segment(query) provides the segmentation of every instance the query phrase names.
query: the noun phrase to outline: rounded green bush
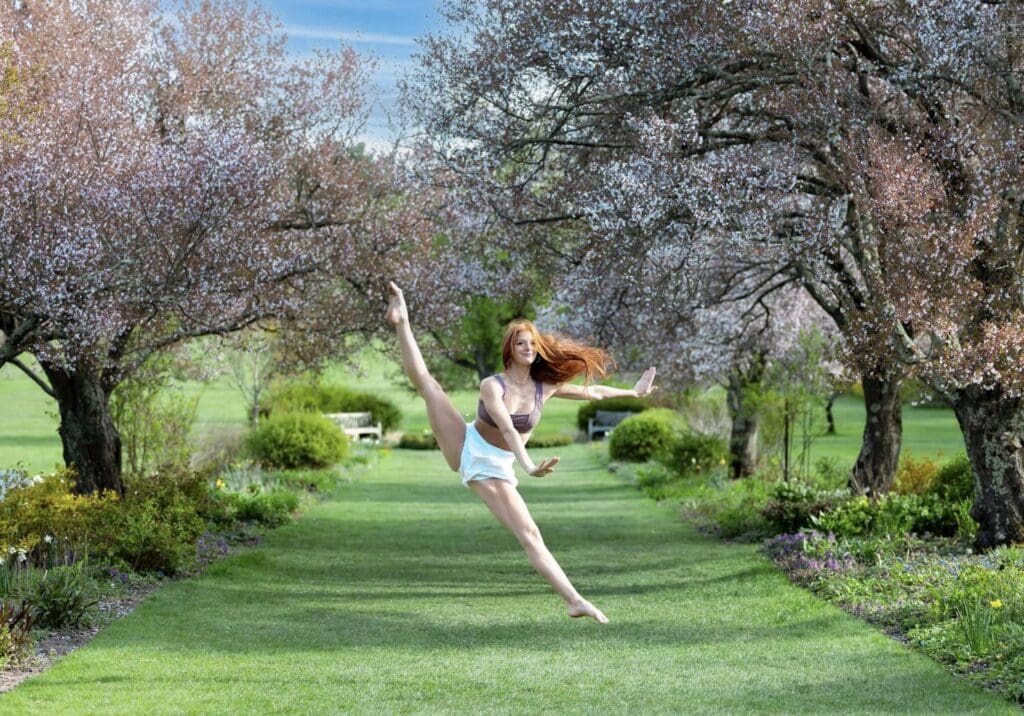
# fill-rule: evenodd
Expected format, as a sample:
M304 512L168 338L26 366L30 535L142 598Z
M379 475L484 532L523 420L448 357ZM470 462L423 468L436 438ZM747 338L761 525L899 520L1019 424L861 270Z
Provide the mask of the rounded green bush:
M945 501L954 502L973 500L975 491L975 484L972 466L965 452L961 452L940 466L934 475L927 494L932 494Z
M675 436L658 454L659 459L673 470L682 475L705 474L718 467L724 468L728 460L728 449L724 441L716 437L692 433L682 433Z
M348 454L349 438L328 419L316 413L293 412L289 413L276 413L260 423L249 435L248 446L254 458L264 465L283 468L323 467L343 460Z
M668 448L681 430L682 418L672 410L662 408L646 410L624 420L612 431L609 440L609 453L612 459L627 461L643 462L651 459Z
M590 419L595 419L597 410L616 412L632 412L637 413L645 411L651 408L649 400L640 398L623 397L621 398L608 398L601 400L587 402L580 407L577 413L577 425L580 430L587 430Z
M265 416L283 412L320 413L371 412L374 422L380 422L385 432L396 428L401 422L401 411L391 402L374 394L351 390L342 386L326 384L298 383L290 383L275 387L262 405L261 413Z

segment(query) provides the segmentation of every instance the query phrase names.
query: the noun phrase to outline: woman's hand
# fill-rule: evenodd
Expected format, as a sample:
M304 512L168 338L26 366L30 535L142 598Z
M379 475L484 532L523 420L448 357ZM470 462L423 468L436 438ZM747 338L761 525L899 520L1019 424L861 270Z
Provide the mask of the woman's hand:
M643 397L651 394L656 388L653 384L656 372L655 367L649 367L642 375L636 384L634 388L637 397Z
M529 471L529 474L536 477L541 477L553 471L554 468L560 460L559 456L553 458L545 459L531 471Z

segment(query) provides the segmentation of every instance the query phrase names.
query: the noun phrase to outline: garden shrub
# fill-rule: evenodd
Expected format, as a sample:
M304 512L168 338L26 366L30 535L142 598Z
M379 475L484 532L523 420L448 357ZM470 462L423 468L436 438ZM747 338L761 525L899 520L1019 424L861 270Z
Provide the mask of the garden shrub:
M658 462L651 461L638 467L635 474L634 483L646 494L655 500L659 500L681 497L693 488L692 481L684 480L681 475Z
M936 495L939 499L949 502L957 502L967 500L973 500L975 492L973 469L965 452L961 452L940 466L934 476L928 494Z
M674 411L667 409L651 409L634 415L624 420L613 430L609 439L609 453L612 459L637 462L647 461L667 449L681 428L681 420Z
M83 618L99 601L97 585L88 572L84 561L78 561L72 564L57 566L47 569L26 569L26 578L19 593L32 610L36 626L52 629L58 629L70 626L79 626Z
M0 668L21 660L32 643L31 632L34 622L30 606L21 599L5 597L0 603Z
M319 386L314 383L299 382L274 385L262 402L260 411L261 417L268 417L276 413L282 413L301 412L305 413L326 412L321 406L325 403Z
M717 437L692 433L674 433L666 445L658 451L657 456L659 460L680 474L707 474L716 469L724 469L729 453L725 442Z
M768 498L768 483L758 478L739 480L722 480L716 487L714 481L709 481L705 478L706 485L699 491L700 497L689 509L698 522L710 528L713 533L722 538L729 539L756 540L769 536L770 532L769 526L761 513Z
M900 459L893 486L893 491L898 494L907 494L921 495L926 494L931 487L939 466L935 461L926 457L916 458L909 454L903 454Z
M564 433L560 434L552 434L536 436L531 436L528 443L529 448L550 448L566 446L572 444L573 437Z
M608 398L600 400L587 402L580 407L577 413L577 425L580 430L587 431L589 420L595 418L597 410L616 412L632 412L637 413L645 411L651 408L649 400L640 398L626 397Z
M432 433L426 432L424 433L403 433L399 440L398 447L403 449L424 450L439 449L436 439Z
M909 495L887 494L874 501L863 495L846 501L831 510L810 518L811 523L818 529L843 537L890 535L898 536L910 533L949 536L956 535L962 523L963 504L945 502L933 495Z
M263 421L249 434L248 446L254 458L264 465L285 468L323 467L342 461L348 453L349 438L328 419L319 414L293 412L289 413L275 413Z
M294 412L313 413L371 412L374 422L380 422L384 433L397 428L401 421L401 412L392 402L370 393L351 390L342 386L326 384L290 383L273 388L262 406L261 413L265 415Z
M849 493L845 491L836 491L822 490L801 482L777 482L770 491L768 500L760 512L773 534L793 533L812 525L812 518L833 510L845 500L849 498Z
M178 474L169 471L155 476L133 478L127 481L124 499L111 507L103 524L97 527L90 548L91 552L125 564L135 571L175 573L189 566L193 560L196 541L205 530L207 521L216 514L217 505L210 494L204 479L194 474Z
M767 537L771 532L771 526L763 515L763 501L755 495L747 495L739 503L725 506L714 515L714 520L717 527L718 536L724 539L740 539L748 541L755 541Z
M80 495L72 492L76 479L73 470L63 469L52 474L26 481L23 486L10 489L0 504L0 545L21 547L31 557L50 551L55 541L73 548L83 548L109 514L120 502L114 492L95 493L90 495Z
M299 498L295 493L288 490L273 490L269 492L256 492L251 494L241 493L228 493L234 516L237 520L253 522L272 528L282 525L289 521L291 514L299 507Z

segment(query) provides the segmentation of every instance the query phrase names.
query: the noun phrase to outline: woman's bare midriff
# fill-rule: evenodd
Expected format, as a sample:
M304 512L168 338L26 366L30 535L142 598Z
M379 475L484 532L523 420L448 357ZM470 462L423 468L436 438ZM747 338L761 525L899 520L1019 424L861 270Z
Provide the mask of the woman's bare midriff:
M474 426L485 441L494 446L503 450L512 452L498 428L490 425L477 418L474 422ZM532 432L522 434L524 444L527 442Z

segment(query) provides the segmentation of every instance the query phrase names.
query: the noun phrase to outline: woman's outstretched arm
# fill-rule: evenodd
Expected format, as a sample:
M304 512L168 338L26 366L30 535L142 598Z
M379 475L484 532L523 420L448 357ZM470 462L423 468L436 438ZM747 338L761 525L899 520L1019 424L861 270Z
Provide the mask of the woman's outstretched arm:
M552 394L552 397L581 400L598 400L607 398L626 397L644 397L651 394L656 388L653 383L656 372L655 367L650 367L642 375L632 390L621 389L608 386L596 385L577 385L566 383L560 384Z
M501 387L494 378L485 378L480 385L480 398L483 402L486 409L496 424L511 451L522 468L531 475L538 477L545 475L551 472L559 461L558 457L545 459L539 465L535 465L526 450L521 434L514 428L509 412L502 399Z

